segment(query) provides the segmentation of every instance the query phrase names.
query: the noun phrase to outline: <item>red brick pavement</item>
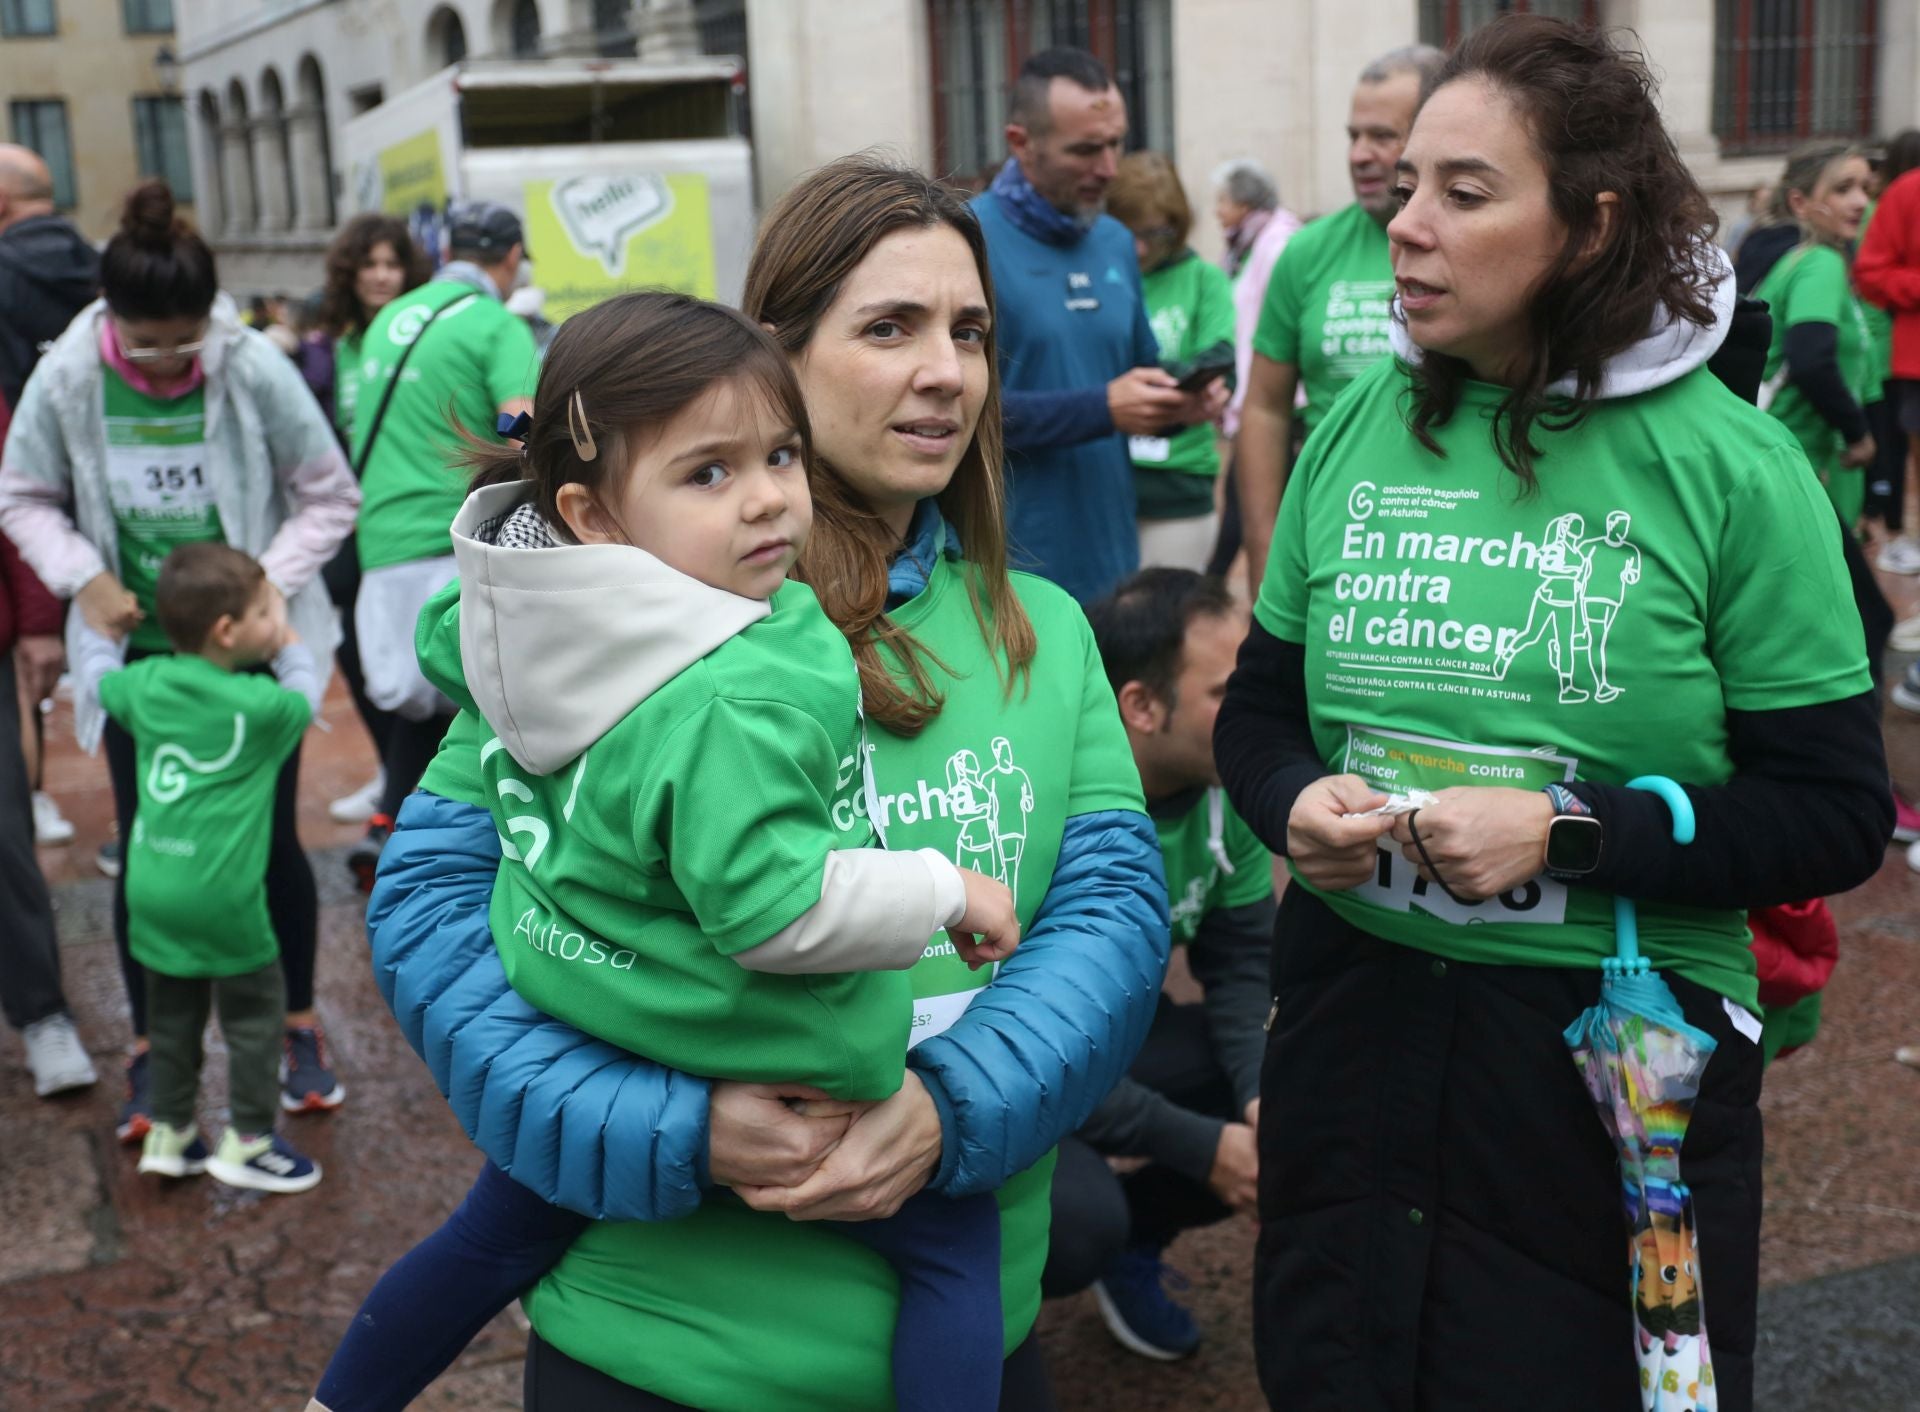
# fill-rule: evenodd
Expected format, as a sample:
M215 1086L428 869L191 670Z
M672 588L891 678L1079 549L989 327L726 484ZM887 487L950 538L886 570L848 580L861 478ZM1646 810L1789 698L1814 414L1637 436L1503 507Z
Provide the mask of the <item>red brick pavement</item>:
M477 1159L386 1013L372 984L356 905L331 879L355 830L330 823L323 802L358 785L371 769L362 738L337 687L325 714L333 732L310 734L306 748L301 832L326 875L318 991L351 1099L338 1115L293 1120L291 1133L328 1171L316 1192L291 1199L232 1193L208 1181L166 1186L133 1175L133 1154L111 1138L120 1085L112 1076L90 1093L46 1104L32 1099L15 1037L0 1042L0 1409L299 1408L357 1302L380 1270L441 1218L464 1190ZM1920 1076L1889 1061L1896 1044L1920 1041L1920 884L1893 849L1878 878L1835 905L1843 925L1843 960L1829 995L1823 1036L1770 1074L1764 1280L1772 1285L1920 1251ZM1191 1277L1208 1344L1191 1363L1155 1366L1116 1349L1086 1296L1048 1306L1040 1323L1064 1409L1197 1409L1250 1412L1261 1405L1252 1374L1247 1300L1251 1226L1238 1220L1183 1239L1171 1257ZM61 894L69 992L96 1061L113 1067L126 1039L124 1000L105 931L104 892L90 861L112 811L102 766L75 754L64 714L55 718L47 782L80 830L74 845L41 854ZM516 1408L520 1329L503 1315L418 1406L479 1412ZM1892 711L1887 732L1898 776L1920 786L1920 723ZM209 1062L208 1114L222 1103L217 1057ZM1911 610L1911 581L1893 585Z

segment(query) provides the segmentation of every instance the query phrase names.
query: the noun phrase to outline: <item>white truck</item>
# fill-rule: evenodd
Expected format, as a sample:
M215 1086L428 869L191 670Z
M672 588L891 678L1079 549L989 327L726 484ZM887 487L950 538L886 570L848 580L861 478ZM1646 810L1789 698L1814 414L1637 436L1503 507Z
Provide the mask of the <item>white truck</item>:
M534 281L545 293L545 316L554 322L626 288L669 288L736 304L741 291L754 230L752 148L741 132L742 83L739 61L728 58L659 62L628 59L464 60L348 121L342 133L351 210L383 210L407 218L434 240L449 201L484 199L501 203L521 214Z

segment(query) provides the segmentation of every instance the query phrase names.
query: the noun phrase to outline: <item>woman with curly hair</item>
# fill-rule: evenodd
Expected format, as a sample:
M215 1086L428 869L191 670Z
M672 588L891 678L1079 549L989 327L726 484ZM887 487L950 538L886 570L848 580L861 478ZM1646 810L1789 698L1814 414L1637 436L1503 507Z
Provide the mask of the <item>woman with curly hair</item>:
M1474 31L1434 79L1396 168L1394 352L1350 385L1309 439L1286 490L1251 633L1217 719L1217 767L1237 811L1293 869L1276 926L1271 1024L1262 1085L1255 1341L1268 1398L1287 1409L1476 1409L1534 1404L1575 1412L1642 1406L1617 1156L1573 1063L1564 1030L1599 997L1616 892L1638 900L1641 948L1669 982L1687 1022L1716 1040L1678 1160L1693 1203L1719 1412L1752 1409L1761 1197L1760 1027L1746 910L1854 888L1878 868L1893 821L1874 694L1832 508L1792 432L1727 389L1707 365L1734 321L1733 271L1710 240L1714 216L1664 128L1645 64L1596 32L1535 15L1508 15ZM1645 773L1681 782L1698 824L1691 846L1677 847L1665 803L1627 783Z
M344 444L351 427L361 379L361 341L377 313L396 298L424 283L430 272L403 219L380 213L364 213L350 219L333 240L326 255L326 279L319 312L319 327L334 340L335 372L331 416ZM356 546L351 538L324 572L329 592L341 611L342 637L337 659L358 711L379 756L384 754L392 714L374 705L366 695L353 621L360 576ZM365 823L378 807L384 786L384 773L378 773L356 792L331 802L329 816L341 823Z

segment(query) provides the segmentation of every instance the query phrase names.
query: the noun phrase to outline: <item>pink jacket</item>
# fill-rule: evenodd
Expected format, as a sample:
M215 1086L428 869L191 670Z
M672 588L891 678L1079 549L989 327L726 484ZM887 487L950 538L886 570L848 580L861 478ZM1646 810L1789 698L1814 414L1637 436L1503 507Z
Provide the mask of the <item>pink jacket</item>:
M1255 239L1232 289L1235 308L1236 387L1222 421L1223 433L1230 438L1237 434L1241 408L1246 394L1253 352L1253 340L1273 269L1290 236L1301 228L1302 221L1284 207L1272 211Z

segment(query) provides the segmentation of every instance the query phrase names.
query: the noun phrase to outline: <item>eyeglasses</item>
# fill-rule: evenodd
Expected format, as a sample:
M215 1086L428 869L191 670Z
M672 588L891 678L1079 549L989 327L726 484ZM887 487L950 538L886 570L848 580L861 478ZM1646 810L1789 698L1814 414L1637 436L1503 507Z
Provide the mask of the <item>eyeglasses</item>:
M116 322L114 330L116 346L124 359L133 364L153 363L197 356L205 347L206 327L203 323L199 334L191 341L172 345L147 348L132 348L127 345L125 333Z

